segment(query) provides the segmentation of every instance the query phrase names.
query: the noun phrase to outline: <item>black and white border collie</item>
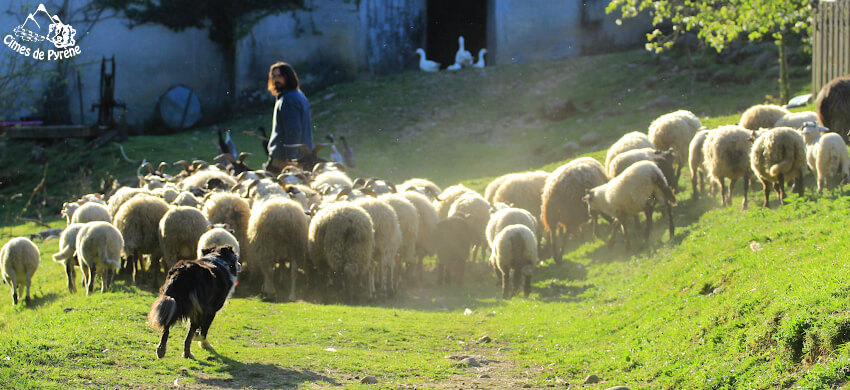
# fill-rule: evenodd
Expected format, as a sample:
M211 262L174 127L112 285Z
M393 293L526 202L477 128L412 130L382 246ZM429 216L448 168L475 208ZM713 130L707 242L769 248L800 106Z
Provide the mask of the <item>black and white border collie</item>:
M181 320L189 320L190 327L184 343L183 358L193 358L190 349L193 337L197 331L202 347L206 349L212 348L206 339L209 328L217 312L221 308L232 293L237 283L237 275L242 269L232 246L219 246L202 250L203 257L196 260L184 260L177 263L170 269L157 299L152 306L148 318L151 325L162 331L161 340L156 350L158 359L165 356L170 326Z

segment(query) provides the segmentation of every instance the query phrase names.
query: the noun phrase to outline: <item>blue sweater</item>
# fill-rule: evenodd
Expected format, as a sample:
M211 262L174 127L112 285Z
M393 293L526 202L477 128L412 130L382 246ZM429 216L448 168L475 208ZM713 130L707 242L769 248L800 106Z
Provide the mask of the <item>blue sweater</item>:
M291 160L303 157L303 152L299 148L287 147L283 145L305 144L311 151L314 145L313 140L310 105L304 94L299 89L285 90L278 95L274 111L272 129L268 148L269 156L283 160Z

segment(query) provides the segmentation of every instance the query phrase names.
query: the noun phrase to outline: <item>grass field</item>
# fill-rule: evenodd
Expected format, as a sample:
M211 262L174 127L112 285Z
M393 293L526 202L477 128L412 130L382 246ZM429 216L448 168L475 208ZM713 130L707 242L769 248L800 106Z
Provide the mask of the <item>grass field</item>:
M385 388L608 388L619 384L633 388L844 388L850 368L849 270L845 254L850 244L841 234L850 220L850 200L843 191L821 197L789 195L789 204L772 210L720 208L718 199L691 200L687 188L674 211L678 231L671 241L659 226L653 233L652 244L629 256L620 244L610 250L599 238L570 246L562 265L545 258L534 274L534 291L529 299L500 300L496 281L485 264L472 264L464 286L438 287L430 270L421 285L412 287L395 299L364 306L323 305L309 302L270 303L251 297L234 297L214 321L209 337L215 353L193 346L196 361L179 358L184 329L174 328L166 359L154 359L158 334L144 320L156 293L119 280L113 292L71 295L65 290L63 269L49 258L57 249L57 240L38 241L43 261L34 281L33 305L13 307L9 295L0 298L0 382L3 388L203 388L375 387L359 381L371 375ZM630 130L643 130L656 115L682 107L695 111L709 127L734 122L745 107L760 102L776 88L771 77L754 75L751 82L718 84L698 80L691 96L688 72L669 70L669 64L637 51L539 64L490 68L483 73L465 72L430 75L411 73L338 85L312 99L318 138L331 132L355 139L359 170L398 180L413 176L431 177L443 186L461 181L480 190L493 175L532 168L551 170L566 161L560 146L594 130L607 142ZM89 191L107 174L120 178L132 175L136 166L121 161L116 148L99 151L74 150L62 145L52 147L45 189L36 193L26 213L19 209L40 179L43 164L9 173L2 195L25 194L5 206L4 239L43 230L39 225L12 221L19 214L61 227L55 202ZM129 156L155 161L212 156L210 129L163 137L136 137L124 146ZM535 116L538 106L552 97L570 97L585 111L554 123ZM270 120L263 109L226 125L234 130L251 129ZM661 94L681 102L675 107L644 108ZM605 142L583 148L580 153L604 159ZM259 153L259 147L236 131L236 143ZM481 367L458 366L459 359L473 356ZM10 148L3 163L28 153ZM596 374L601 382L583 386L585 377ZM806 90L805 80L795 78L797 90Z

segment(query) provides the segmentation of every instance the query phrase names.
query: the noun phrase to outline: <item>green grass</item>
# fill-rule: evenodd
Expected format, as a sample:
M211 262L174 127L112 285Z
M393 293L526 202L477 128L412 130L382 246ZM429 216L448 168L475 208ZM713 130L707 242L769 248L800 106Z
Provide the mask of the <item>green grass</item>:
M37 241L43 258L33 284L33 305L13 307L8 293L0 298L0 388L162 388L177 385L195 388L369 387L358 382L369 374L387 388L496 388L580 386L587 375L596 374L603 380L589 389L624 385L634 388L832 388L845 386L850 368L850 334L848 242L841 233L850 222L850 200L845 191L817 198L789 196L789 205L768 210L719 208L717 199L691 200L685 177L675 213L677 232L671 241L657 224L650 245L628 256L620 243L611 250L599 239L571 244L561 266L546 258L535 272L532 297L503 301L487 266L473 263L464 286L438 287L430 269L423 284L392 300L356 307L308 303L269 303L250 297L233 298L214 321L209 337L216 353L193 346L196 361L179 358L184 328L174 327L166 359L156 360L153 352L159 336L144 320L156 293L119 280L113 292L71 295L66 291L62 267L49 258L57 249L57 240ZM542 168L550 171L566 161L560 145L595 130L608 142L627 131L645 129L654 116L682 106L695 111L708 127L735 122L745 106L762 102L776 87L768 76L747 83L712 85L700 82L691 96L686 72L670 72L664 63L637 51L540 64L488 68L485 74L467 71L432 75L412 73L340 84L312 98L318 139L327 133L344 134L355 140L359 170L398 180L414 176L435 178L441 186L460 182L481 190L492 176L511 171ZM5 206L4 240L43 229L35 224L14 222L14 216L41 217L52 227L62 226L55 203L94 189L107 173L119 178L133 175L136 166L122 162L114 146L100 151L74 150L59 144L52 148L46 185L23 214L19 208L40 178L42 164L20 164L9 172L2 195L26 194ZM163 137L134 137L125 146L129 157L171 161L192 157L211 158L210 129ZM535 118L538 107L550 97L571 97L587 111L557 123ZM264 111L247 113L225 126L249 130L270 120ZM639 109L660 94L683 99L675 108ZM473 355L486 361L482 368L458 368L449 355ZM26 158L27 148L9 148L3 162ZM584 148L581 154L604 159L604 144ZM237 144L259 153L258 146L236 131ZM750 192L753 207L761 203L758 190ZM483 335L490 335L492 343L475 343Z

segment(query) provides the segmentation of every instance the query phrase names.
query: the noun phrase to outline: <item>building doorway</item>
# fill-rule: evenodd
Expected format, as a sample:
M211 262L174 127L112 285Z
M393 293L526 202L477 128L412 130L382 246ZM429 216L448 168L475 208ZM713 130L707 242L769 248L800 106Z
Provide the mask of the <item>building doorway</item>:
M441 63L442 69L454 63L456 53L458 49L458 37L463 36L465 40L465 49L472 53L476 62L478 52L481 48L485 48L487 44L487 0L465 0L461 1L449 0L428 0L427 5L426 50L428 59Z

